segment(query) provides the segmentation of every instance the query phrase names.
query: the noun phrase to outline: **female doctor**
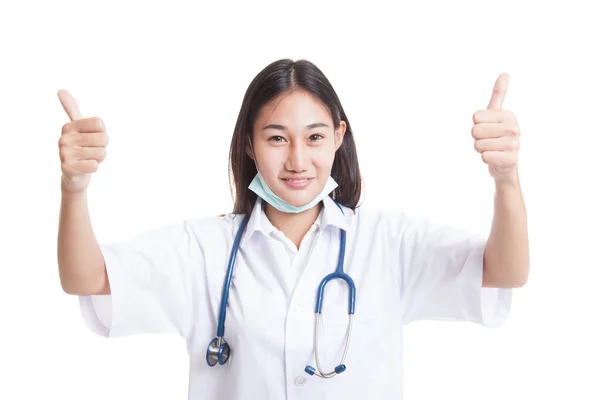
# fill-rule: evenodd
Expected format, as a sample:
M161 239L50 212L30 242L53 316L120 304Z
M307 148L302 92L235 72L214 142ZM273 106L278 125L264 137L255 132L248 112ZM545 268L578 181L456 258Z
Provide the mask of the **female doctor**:
M144 333L179 333L186 341L190 359L189 399L329 399L402 398L402 327L410 322L428 319L465 320L491 327L502 326L510 309L512 289L526 283L529 268L526 215L517 173L519 127L513 113L500 109L508 85L508 74L498 77L488 108L474 113L472 134L476 146L496 183L494 218L490 238L402 213L372 211L358 206L361 190L361 177L352 128L334 89L321 71L309 61L284 59L269 64L250 83L242 103L230 146L230 170L235 188L235 202L232 214L188 220L149 231L123 242L98 244L93 233L85 196L91 175L106 156L107 134L100 118L83 118L69 92L59 91L58 96L71 121L64 125L59 142L62 176L62 198L58 245L58 262L63 291L78 296L85 321L91 331L109 338Z

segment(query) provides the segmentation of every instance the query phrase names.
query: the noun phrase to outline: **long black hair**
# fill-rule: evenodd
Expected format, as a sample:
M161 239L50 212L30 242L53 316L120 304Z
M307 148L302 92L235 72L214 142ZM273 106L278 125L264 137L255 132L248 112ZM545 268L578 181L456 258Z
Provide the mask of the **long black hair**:
M254 162L245 151L245 147L251 137L255 120L262 107L274 98L293 91L302 90L312 95L328 108L334 124L334 130L338 129L342 120L346 122L346 130L342 144L335 154L331 175L339 186L329 195L341 204L354 210L358 205L361 194L361 178L355 143L351 126L335 91L329 81L318 67L306 60L280 59L270 64L257 74L248 87L244 97L234 130L229 153L229 179L234 181L235 193L233 214L249 214L253 208L257 195L248 188L257 171Z

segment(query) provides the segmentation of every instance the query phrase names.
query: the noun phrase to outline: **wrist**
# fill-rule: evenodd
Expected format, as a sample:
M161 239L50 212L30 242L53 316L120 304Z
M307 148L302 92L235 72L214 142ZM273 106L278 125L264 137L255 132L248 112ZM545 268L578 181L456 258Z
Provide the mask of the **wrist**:
M61 180L61 193L63 197L63 198L72 199L76 199L85 198L87 193L87 189L77 191L75 190L70 189L65 185L64 176Z
M513 174L505 178L501 179L495 180L495 184L497 189L515 189L520 187L520 181L517 170L515 169Z

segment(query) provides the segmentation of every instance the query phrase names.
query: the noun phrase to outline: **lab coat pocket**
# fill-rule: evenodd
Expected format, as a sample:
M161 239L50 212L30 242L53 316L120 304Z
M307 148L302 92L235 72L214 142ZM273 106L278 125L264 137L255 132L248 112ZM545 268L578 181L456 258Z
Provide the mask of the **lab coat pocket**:
M342 358L346 349L346 342L348 338L348 350L344 364L352 364L363 347L379 336L376 331L381 330L384 322L383 320L365 315L361 319L360 315L353 315L351 327L348 314L342 315L333 318L329 318L327 325L324 318L323 323L319 328L319 355L323 354L323 360L322 367L328 372L333 371L334 368L342 362Z
M394 321L398 319L388 314L393 309L382 304L383 298L375 292L365 291L356 300L350 333L348 351L344 363L349 366L359 360L363 361L370 351L377 350L384 351L381 347L388 335L392 335ZM346 339L348 335L349 322L348 305L349 300L348 291L343 283L331 282L331 287L324 297L322 311L322 322L319 327L319 354L322 358L322 368L328 372L333 370L341 362L346 346Z
M341 362L346 346L346 341L350 332L347 359L343 362L347 363L353 359L352 354L356 353L358 346L363 342L365 337L371 335L371 329L376 329L381 326L382 322L378 315L371 313L364 312L360 313L356 310L352 317L352 323L350 326L350 317L348 313L347 301L334 309L324 307L322 311L322 319L319 329L318 341L319 349L319 354L322 358L322 367L329 372L333 370Z

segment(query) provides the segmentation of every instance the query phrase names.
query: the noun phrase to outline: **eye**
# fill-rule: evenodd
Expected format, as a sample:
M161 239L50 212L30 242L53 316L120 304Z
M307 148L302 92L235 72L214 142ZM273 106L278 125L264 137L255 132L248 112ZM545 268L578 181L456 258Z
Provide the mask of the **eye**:
M281 143L282 139L283 140L285 139L281 136L275 135L277 136L273 136L268 139L269 141L273 141L277 143Z
M320 134L314 134L310 136L310 140L313 141L317 141L324 138L324 136Z

